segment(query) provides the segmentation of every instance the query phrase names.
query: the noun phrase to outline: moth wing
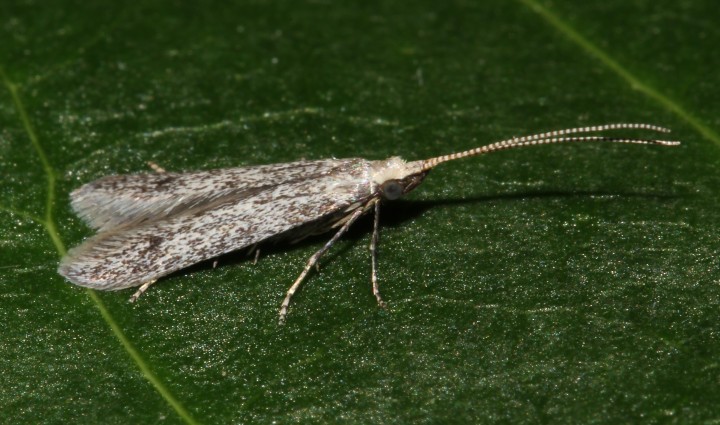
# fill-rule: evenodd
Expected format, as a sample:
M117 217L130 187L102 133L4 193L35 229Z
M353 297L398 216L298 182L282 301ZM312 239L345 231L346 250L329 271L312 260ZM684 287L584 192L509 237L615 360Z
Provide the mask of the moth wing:
M75 284L93 288L111 290L137 286L202 261L249 246L300 227L321 221L325 227L359 207L373 196L371 184L363 167L348 167L346 176L335 176L290 182L253 193L241 199L222 200L137 226L120 228L100 233L72 250L62 259L58 271Z
M151 221L164 219L191 209L197 209L226 200L238 200L249 197L270 187L305 179L310 180L333 174L360 160L350 159L348 160L331 160L303 161L288 163L184 173L161 173L109 176L84 185L71 193L71 204L76 213L91 227L102 232L126 226L134 226Z

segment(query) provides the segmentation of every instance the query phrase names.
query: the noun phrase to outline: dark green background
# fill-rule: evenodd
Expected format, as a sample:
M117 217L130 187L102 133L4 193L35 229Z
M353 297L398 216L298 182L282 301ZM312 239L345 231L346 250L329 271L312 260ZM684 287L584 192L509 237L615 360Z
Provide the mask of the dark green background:
M499 1L349 2L311 1L155 2L11 1L0 4L0 173L0 423L271 423L716 423L720 418L719 235L720 86L720 13L714 0ZM241 252L224 258L216 270L205 264L161 281L133 306L126 301L133 291L98 293L71 285L55 272L61 253L92 233L69 210L68 192L103 175L147 171L146 160L173 170L203 169L332 157L425 158L532 132L606 122L650 122L672 127L680 148L594 145L525 149L447 164L435 170L417 192L384 208L379 258L381 287L391 310L379 311L370 293L368 244L371 221L364 220L323 260L321 273L313 273L293 304L286 327L277 327L277 310L287 288L325 237L266 249L254 267Z

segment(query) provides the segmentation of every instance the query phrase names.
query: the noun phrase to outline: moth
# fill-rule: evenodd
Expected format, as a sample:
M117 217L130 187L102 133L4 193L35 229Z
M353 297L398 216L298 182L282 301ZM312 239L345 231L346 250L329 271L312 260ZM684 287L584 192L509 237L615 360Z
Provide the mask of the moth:
M70 193L72 208L97 234L69 251L59 264L58 272L74 284L100 290L117 290L140 286L129 301L133 302L160 278L199 262L264 242L282 240L299 240L307 236L335 230L329 241L309 258L304 268L287 292L279 310L279 322L284 323L291 299L314 265L363 214L374 211L374 225L370 243L372 292L380 307L386 307L378 287L376 249L379 237L379 215L382 202L396 200L416 188L433 168L444 162L505 150L530 146L563 143L602 142L670 146L677 146L679 141L610 137L597 132L624 129L669 133L669 129L649 124L626 124L622 123L566 129L513 138L461 152L418 161L406 161L397 156L382 160L368 160L360 158L315 160L183 173L162 172L146 174L108 176L87 184Z

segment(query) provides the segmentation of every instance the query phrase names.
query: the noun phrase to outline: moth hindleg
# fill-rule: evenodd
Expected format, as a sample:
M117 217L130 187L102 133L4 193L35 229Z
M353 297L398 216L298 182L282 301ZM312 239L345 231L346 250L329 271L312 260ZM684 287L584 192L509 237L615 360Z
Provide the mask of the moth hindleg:
M147 161L147 165L154 171L157 173L166 173L166 170L162 167L156 163L151 161Z
M129 301L130 303L134 303L149 287L157 281L157 279L154 279L147 282L143 283L137 291L130 297Z

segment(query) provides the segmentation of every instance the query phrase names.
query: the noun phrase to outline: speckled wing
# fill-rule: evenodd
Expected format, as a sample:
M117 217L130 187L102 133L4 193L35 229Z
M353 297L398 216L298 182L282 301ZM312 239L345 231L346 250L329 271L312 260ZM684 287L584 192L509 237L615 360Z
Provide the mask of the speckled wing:
M265 189L296 181L309 181L331 175L340 171L357 160L353 159L331 160L303 161L238 168L212 170L186 173L160 173L108 176L82 186L71 193L71 204L76 213L91 227L101 232L125 226L135 226L144 222L157 220L224 200L238 200Z
M360 159L293 163L306 165L305 171L313 169L313 173L303 175L288 168L285 173L278 171L291 164L272 166L278 174L266 173L266 179L261 178L260 167L251 167L252 173L239 169L233 174L224 175L202 174L214 183L201 186L186 174L175 175L175 182L184 181L185 191L169 188L164 190L184 197L180 201L167 195L160 198L138 196L147 193L141 186L127 191L122 187L116 189L115 197L126 201L110 201L112 183L99 183L92 198L106 201L102 207L89 207L87 194L78 207L86 212L91 211L87 219L99 228L106 229L72 250L62 259L58 272L76 284L97 289L112 290L137 286L202 261L255 244L328 217L335 221L359 207L374 195L369 175L369 162ZM240 174L256 183L249 184L238 181L235 190L227 179ZM120 212L112 212L109 205L116 205ZM215 195L218 190L224 195Z

